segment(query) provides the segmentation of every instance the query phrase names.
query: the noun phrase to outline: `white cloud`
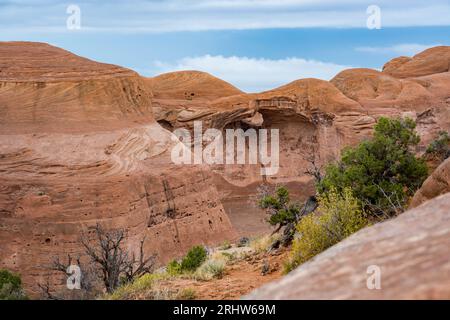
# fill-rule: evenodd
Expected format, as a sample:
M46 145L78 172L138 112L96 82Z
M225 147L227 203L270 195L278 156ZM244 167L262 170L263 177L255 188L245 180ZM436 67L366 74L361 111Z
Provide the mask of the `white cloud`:
M404 44L399 44L391 46L383 47L360 47L356 48L356 51L371 53L380 54L390 54L401 55L412 56L421 52L429 48L442 45L440 44L430 44L428 45L426 44L406 43Z
M174 63L166 63L158 61L154 63L154 69L155 73L161 73L173 71L190 70L197 70L207 72L226 81L247 92L258 92L271 89L295 80L302 78L317 78L327 80L331 79L337 73L349 67L332 63L324 62L313 60L307 60L296 57L276 60L241 57L232 56L230 57L205 55L198 57L186 57Z
M156 1L140 0L118 1L96 1L80 0L75 2L81 7L82 27L81 32L120 32L124 33L223 30L278 28L341 27L356 27L365 28L368 16L366 10L369 5L373 4L373 0L204 0L160 0ZM25 33L49 31L54 30L58 32L65 29L67 1L47 0L42 2L30 0L10 0L0 4L0 28L3 34L17 32ZM376 5L380 6L382 27L417 26L450 26L450 3L446 0L397 0L377 0Z

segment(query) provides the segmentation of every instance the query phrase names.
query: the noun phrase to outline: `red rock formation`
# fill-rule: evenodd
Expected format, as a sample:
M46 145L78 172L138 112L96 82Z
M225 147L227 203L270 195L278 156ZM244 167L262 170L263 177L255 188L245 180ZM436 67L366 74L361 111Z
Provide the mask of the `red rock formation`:
M31 285L46 274L41 268L53 255L79 251L76 240L81 229L100 221L112 228L125 226L131 233L130 247L142 236L147 234L149 251L159 253L162 261L181 253L194 243L212 243L237 236L234 229L246 236L267 230L264 213L254 206L257 187L264 182L287 185L296 199L313 193L312 178L305 173L310 158L320 164L335 160L344 146L354 144L370 135L379 116L410 116L416 120L422 139L421 150L439 131L450 129L450 74L448 70L450 47L440 47L428 50L412 58L401 57L386 64L383 72L366 69L345 70L329 82L315 79L302 79L272 90L256 94L245 94L223 81L201 72L177 72L146 79L127 69L83 59L60 49L39 43L7 42L0 44L0 242L6 248L0 252L0 266L23 271L26 284ZM192 129L195 120L202 120L204 130L208 128L264 128L280 130L280 169L275 176L260 176L261 164L251 165L178 166L170 164L170 150L174 143L170 131L181 127Z
M140 76L129 70L84 59L57 48L37 43L0 43L0 178L0 267L21 272L26 288L34 293L37 282L44 282L49 273L47 269L54 257L80 254L79 238L82 230L99 223L108 228L126 228L129 238L127 245L134 251L141 237L146 237L145 247L148 254L157 253L161 262L182 254L195 244L215 244L236 236L222 205L208 169L197 166L182 167L171 164L170 151L174 143L172 134L161 127L153 120L151 94ZM56 280L52 277L50 281L54 284Z
M159 92L160 99L153 103L158 122L172 130L179 127L192 128L194 120L202 120L204 130L210 127L221 129L232 128L274 128L280 130L280 160L281 168L275 176L263 177L259 174L260 165L238 165L214 166L216 186L221 190L221 199L235 226L243 233L249 230L239 227L253 216L258 221L262 221L264 216L248 202L253 202L257 186L264 182L287 184L293 191L296 198L312 192L312 179L304 173L309 165L304 158L313 158L320 164L335 160L343 146L354 144L370 135L377 118L381 116L399 117L408 116L416 120L418 130L422 139L418 152L424 151L427 144L434 139L439 131L450 129L450 73L444 66L448 64L449 47L439 47L424 52L412 58L401 57L386 64L383 72L369 69L352 69L341 72L329 82L315 79L302 79L273 90L257 94L240 94L230 96L227 90L221 95L219 89L213 90L218 99L206 101L171 99L169 94ZM260 121L254 122L248 120L261 115ZM179 77L184 79L187 74L181 73ZM181 87L177 86L178 92L183 92ZM262 230L263 222L257 229ZM212 79L209 88L214 86ZM171 78L176 77L172 72ZM242 221L241 216L247 217Z
M447 250L450 246L450 221L448 217L448 209L450 205L450 195L448 193L400 215L394 219L363 229L302 265L280 280L258 289L246 298L251 299L441 299L450 299L450 267ZM367 282L373 286L372 277L375 271L368 266L377 266L380 271L380 289L368 289Z
M205 100L212 100L223 97L241 94L244 93L230 84L207 73L198 71L181 71L162 74L153 78L148 78L147 80L150 84L155 99L169 99L192 100L200 101Z
M450 50L448 46L438 46L426 50L418 54L411 58L403 57L397 58L389 62L383 67L383 71L398 78L405 78L425 76L434 74L447 72L450 71Z
M450 158L439 165L433 172L424 182L420 189L416 192L411 202L410 207L413 208L418 206L423 203L440 195L450 192Z

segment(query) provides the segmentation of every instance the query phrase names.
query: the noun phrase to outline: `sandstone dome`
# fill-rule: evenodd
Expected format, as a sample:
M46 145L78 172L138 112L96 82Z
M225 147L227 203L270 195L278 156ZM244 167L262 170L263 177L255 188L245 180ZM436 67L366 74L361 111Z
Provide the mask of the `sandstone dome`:
M208 73L199 71L178 71L162 74L148 79L155 98L185 99L194 100L210 100L244 93L232 85Z
M0 120L0 131L9 133L52 132L80 132L88 130L102 130L106 128L123 127L131 124L136 121L143 123L149 123L154 121L152 114L151 94L142 78L136 72L117 66L95 62L75 55L64 50L42 43L18 42L0 42L0 102L2 109L2 116Z
M438 73L447 72L450 70L450 46L438 46L436 47L430 48L408 59L404 57L394 59L387 63L383 68L383 72L398 78L403 78L424 76Z

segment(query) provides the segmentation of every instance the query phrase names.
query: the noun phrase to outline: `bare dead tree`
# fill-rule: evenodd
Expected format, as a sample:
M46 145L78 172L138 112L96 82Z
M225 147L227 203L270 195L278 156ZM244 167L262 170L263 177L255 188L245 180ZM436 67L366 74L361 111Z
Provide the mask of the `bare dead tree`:
M51 292L50 287L49 280L47 279L46 283L42 284L43 283L38 283L37 285L42 297L47 300L64 300L63 298Z
M123 229L106 231L98 223L94 229L94 244L87 233L82 234L81 241L87 255L93 264L97 266L101 274L103 283L108 293L114 291L120 284L121 279L127 281L131 281L135 278L152 272L155 266L156 254L145 258L144 249L144 239L140 240L139 254L137 257L134 253L130 255L122 246L125 239L125 233Z
M82 300L95 298L94 297L101 290L96 290L99 286L97 271L91 266L82 263L80 256L73 258L69 253L65 262L61 261L59 257L56 257L53 262L47 269L64 274L65 278L70 277L72 274L69 267L75 265L80 268L80 288L76 290L69 290L62 288L58 288L52 292L48 278L46 284L38 283L38 289L40 290L42 298L49 300L82 299Z

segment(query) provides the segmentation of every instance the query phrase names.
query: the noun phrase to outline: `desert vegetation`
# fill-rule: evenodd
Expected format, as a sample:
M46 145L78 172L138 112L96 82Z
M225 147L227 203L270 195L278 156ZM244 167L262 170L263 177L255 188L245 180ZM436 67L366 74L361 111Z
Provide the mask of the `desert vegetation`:
M188 286L219 281L235 266L245 261L258 261L258 273L263 276L275 270L268 262L268 257L278 254L287 247L290 251L288 257L284 259L284 271L288 272L366 226L397 215L403 211L410 197L421 184L427 175L425 160L416 156L415 149L419 141L414 122L409 119L396 119L380 118L376 125L373 137L343 151L340 159L323 167L318 167L315 161L311 161L313 168L306 171L314 178L316 193L312 195L302 204L291 199L289 189L278 185L271 193L267 186L263 187L257 202L258 206L267 212L267 221L274 229L272 234L250 239L245 237L236 244L226 241L212 251L201 245L193 246L182 258L172 260L164 267L155 270L154 256L145 257L143 253L143 239L140 244L139 257L127 252L122 246L126 234L119 230L106 232L98 225L89 235L85 234L81 240L90 266L96 268L104 295L99 290L92 298L113 299L194 299L199 295L195 288ZM440 154L446 142L444 134L429 149ZM95 287L88 278L83 278L83 288L88 291ZM67 264L56 261L53 269L66 272ZM81 267L86 274L93 274L85 267ZM189 285L178 286L181 282ZM83 265L78 258L77 264Z
M42 297L46 299L59 300L68 298L73 299L77 298L82 299L92 299L104 291L111 293L121 285L131 283L136 279L153 272L155 264L155 255L146 256L144 252L144 245L145 239L140 240L139 251L137 255L133 252L128 250L123 246L126 239L126 233L123 229L107 230L98 224L88 232L88 230L82 234L80 241L85 253L83 257L74 258L69 254L64 262L58 257L55 258L52 265L48 267L49 270L61 273L67 277L71 276L73 271L70 266L77 265L80 269L80 289L71 291L69 296L67 290L63 289L58 292L52 291L48 282L44 284L40 283L39 286ZM72 295L75 291L76 296Z
M24 292L22 286L22 281L20 275L16 274L4 269L0 269L0 300L27 300L28 298Z
M450 143L450 139L449 135L447 131L440 131L437 136L429 145L426 150L425 155L425 159L437 160L439 164L450 156L450 149L449 145Z
M273 194L265 194L259 201L259 206L267 211L269 215L267 222L276 227L275 234L283 229L283 237L289 241L277 242L288 246L292 243L291 255L284 267L287 272L368 225L396 216L404 211L411 197L427 177L428 171L425 160L416 155L416 147L421 140L415 130L416 123L409 118L401 119L392 119L381 117L375 126L373 137L363 141L356 146L345 148L342 152L341 158L322 169L312 162L314 168L307 171L314 177L316 188L316 195L310 197L303 206L291 203L288 189L279 186ZM441 133L428 149L426 153L446 154L448 146L448 135Z
M213 251L206 250L204 246L194 246L180 260L172 260L164 267L157 269L151 274L144 275L119 287L113 292L99 297L103 299L140 299L163 300L181 299L183 300L196 299L199 295L197 288L203 289L202 298L209 292L213 292L218 282L230 272L238 272L240 277L262 277L277 270L276 265L270 265L265 257L276 236L262 236L251 239L246 239L244 247L240 241L235 244L228 242L226 247L223 245L219 246ZM247 274L239 272L242 266L252 267L252 271ZM267 268L266 274L262 274L263 267ZM218 292L217 295L225 295L225 292ZM246 289L239 286L238 291ZM225 285L230 285L226 280Z
M381 117L375 127L373 138L364 141L355 147L351 147L344 149L340 160L327 166L322 180L317 185L317 193L322 194L329 192L334 188L338 192L342 193L345 188L349 188L360 203L364 211L374 219L384 219L392 217L404 211L407 201L421 185L425 179L428 171L425 161L415 155L414 149L421 140L415 130L415 122L409 118L401 119L392 119Z
M285 270L288 272L299 265L344 239L350 235L370 224L358 201L354 196L350 188L345 188L342 193L333 188L327 193L321 194L318 199L319 205L318 209L319 215L312 214L302 218L295 228L299 236L293 242L290 259L285 263Z

